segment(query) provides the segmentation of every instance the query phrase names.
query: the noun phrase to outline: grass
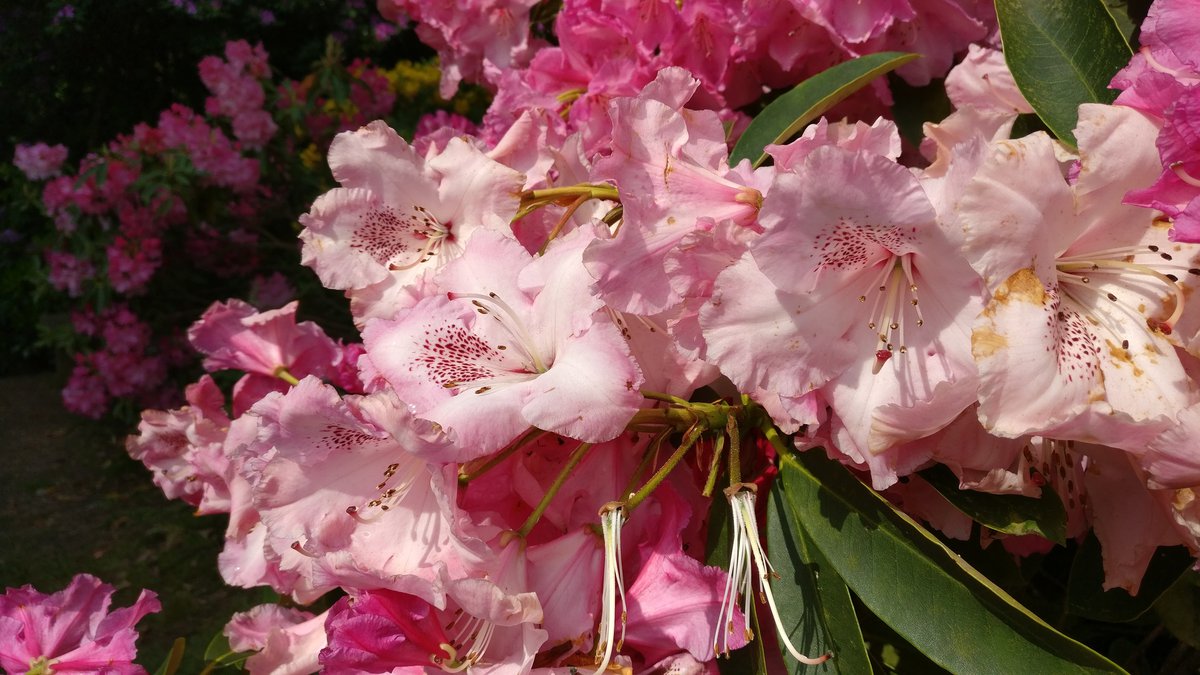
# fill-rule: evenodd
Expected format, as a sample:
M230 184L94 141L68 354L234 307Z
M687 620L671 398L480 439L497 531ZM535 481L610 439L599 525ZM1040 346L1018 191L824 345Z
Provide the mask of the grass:
M188 639L180 673L199 673L203 666L203 653L210 639L221 630L231 614L268 600L261 592L224 586L215 561L222 546L225 519L219 516L196 517L185 503L167 501L151 481L149 471L126 456L121 433L66 413L59 403L59 379L47 374L0 378L0 445L5 468L0 474L0 587L30 584L45 594L62 589L77 572L89 572L118 588L113 607L130 605L142 587L158 592L164 611L147 617L139 625L139 662L153 674L178 636Z

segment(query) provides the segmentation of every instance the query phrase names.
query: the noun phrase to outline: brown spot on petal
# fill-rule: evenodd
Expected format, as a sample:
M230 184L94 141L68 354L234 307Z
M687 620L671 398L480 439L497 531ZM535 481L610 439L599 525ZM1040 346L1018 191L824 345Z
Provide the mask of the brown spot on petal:
M1044 284L1032 268L1024 268L1014 273L1000 285L994 293L993 300L1002 305L1015 301L1021 301L1043 306L1046 302L1046 294Z
M1134 363L1128 350L1110 340L1106 340L1110 357L1115 365L1127 364L1131 367L1133 376L1138 377L1144 375L1144 371Z
M1004 335L1000 335L990 328L978 328L972 334L972 353L975 358L987 358L1008 347L1007 339Z

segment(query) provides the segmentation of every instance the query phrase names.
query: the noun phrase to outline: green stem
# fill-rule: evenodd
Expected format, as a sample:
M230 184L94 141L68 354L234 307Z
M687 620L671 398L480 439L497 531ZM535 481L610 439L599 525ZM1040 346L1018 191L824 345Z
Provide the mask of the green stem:
M702 495L706 497L711 497L719 474L720 462L724 447L724 436L718 438L714 446L714 453L710 468L710 471L703 490Z
M651 440L639 463L625 488L621 493L623 495L632 494L635 483L639 480L642 474L657 455L659 449L667 437L672 431L671 427L664 429L660 429L658 434Z
M770 421L764 419L760 424L760 430L776 451L782 457L791 453L784 443L778 431Z
M592 199L619 200L619 194L616 188L610 185L596 184L582 184L578 185L531 190L521 193L522 202L533 201L551 201L566 197L577 197L582 195Z
M555 225L538 251L539 256L543 255L549 245L562 231L566 224L578 209L589 199L587 195L580 195L577 199L572 202Z
M486 460L479 468L472 467L469 463L460 468L458 479L460 485L464 485L488 472L527 444L536 440L548 432L533 427L509 446Z
M689 402L679 397L664 393L643 389L639 392L646 398L652 400L660 401L682 406L687 406Z
M584 442L580 444L573 453L540 502L518 531L518 536L526 537L537 523L553 498L592 446L592 444Z
M641 489L627 500L625 510L627 514L643 501L649 494L661 484L675 467L679 464L702 434L705 429L700 425L696 425L689 429L678 449L673 453L659 470L646 482Z
M732 487L741 483L740 433L736 419L736 415L730 414L727 419L726 430L730 440L730 481Z

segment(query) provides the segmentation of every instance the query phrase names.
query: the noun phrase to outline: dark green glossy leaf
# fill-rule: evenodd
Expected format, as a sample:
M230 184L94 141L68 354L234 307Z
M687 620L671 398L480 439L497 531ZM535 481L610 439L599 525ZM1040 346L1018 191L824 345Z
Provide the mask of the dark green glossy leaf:
M924 86L914 87L892 72L888 79L894 98L892 109L893 116L901 136L917 147L924 138L923 125L927 122L941 122L954 110L946 92L943 80L935 80Z
M1067 597L1068 609L1072 614L1094 620L1117 622L1133 621L1149 609L1190 567L1194 560L1184 547L1159 547L1152 558L1136 596L1132 596L1122 589L1103 590L1104 574L1100 543L1094 534L1089 534L1077 552L1071 567Z
M1155 611L1167 629L1180 641L1196 649L1200 649L1200 575L1194 572L1190 572L1182 577L1165 593L1161 595L1155 605Z
M1116 26L1127 43L1132 43L1132 39L1137 26L1131 19L1129 13L1128 0L1104 0L1104 5L1112 17Z
M834 66L804 81L765 107L754 119L742 135L732 151L729 162L733 165L744 159L751 159L755 166L760 166L766 158L764 149L767 145L781 143L798 133L810 122L872 80L918 57L919 55L899 52L881 52L860 57Z
M186 644L185 639L181 637L174 640L171 650L164 661L155 672L155 675L176 675L182 661Z
M856 675L873 671L848 587L804 530L795 514L790 511L780 482L776 481L768 495L769 501L766 520L767 546L772 564L779 578L772 586L777 605L781 609L784 626L790 626L788 635L794 646L802 653L812 657L832 650L836 657L814 668L796 662L782 650L784 663L789 665L792 673L836 673Z
M1132 52L1103 0L995 0L1006 61L1020 90L1049 129L1064 142L1075 145L1073 130L1077 122L1077 107L1084 103L1112 103L1117 93L1107 88L1113 76L1131 60Z
M944 546L937 538L851 475L843 466L826 458L821 450L781 457L781 476L791 508L815 543L862 602L917 649L950 672L1115 673L1125 672L1107 659L1052 628Z
M1040 498L1025 497L1020 495L1000 495L960 489L958 480L951 470L943 465L936 466L921 472L920 476L928 482L953 506L982 525L996 531L1014 535L1038 534L1059 544L1066 544L1066 512L1059 497L1051 489L1044 489Z

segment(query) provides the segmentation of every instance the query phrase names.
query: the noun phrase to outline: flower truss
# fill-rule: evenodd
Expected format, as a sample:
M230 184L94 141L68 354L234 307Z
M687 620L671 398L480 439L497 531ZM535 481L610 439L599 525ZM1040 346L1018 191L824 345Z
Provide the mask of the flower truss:
M261 313L240 300L215 304L187 333L209 369L242 371L229 401L208 375L189 389L186 408L147 412L128 446L168 495L229 518L220 572L236 587L267 586L303 605L328 595L333 605L320 615L268 604L234 618L225 631L253 673L490 673L713 672L715 659L767 634L802 664L839 658L827 646L806 655L788 634L803 609L777 600L759 511L787 433L798 448L818 447L910 513L960 539L971 533L948 503L933 500L917 472L942 463L964 488L1003 495L1061 496L1069 538L1095 533L1103 552L1104 586L1136 593L1158 545L1200 550L1197 353L1200 316L1190 299L1200 285L1200 249L1189 228L1198 169L1190 167L1198 74L1195 44L1175 35L1194 2L1162 0L1152 9L1146 48L1116 80L1125 90L1118 105L1082 105L1071 146L1043 132L1014 136L1016 116L1032 111L1003 62L989 4L955 0L874 2L856 14L833 2L564 3L554 23L559 46L547 46L530 31L532 2L444 2L381 1L389 18L411 17L443 57L443 92L475 79L495 88L495 103L478 131L453 121L412 143L378 120L337 136L327 158L337 185L300 217L303 264L348 299L362 344L335 343L316 324L295 322L295 305ZM942 77L956 111L926 129L920 152L904 143L895 123L818 120L791 142L766 146L769 165L730 161L730 142L747 124L734 109L834 62L888 47L925 53L898 74L914 85ZM732 554L726 569L704 564L711 503L728 512ZM887 90L867 88L838 110L860 117L879 109ZM1155 93L1164 82L1181 92L1168 106Z

